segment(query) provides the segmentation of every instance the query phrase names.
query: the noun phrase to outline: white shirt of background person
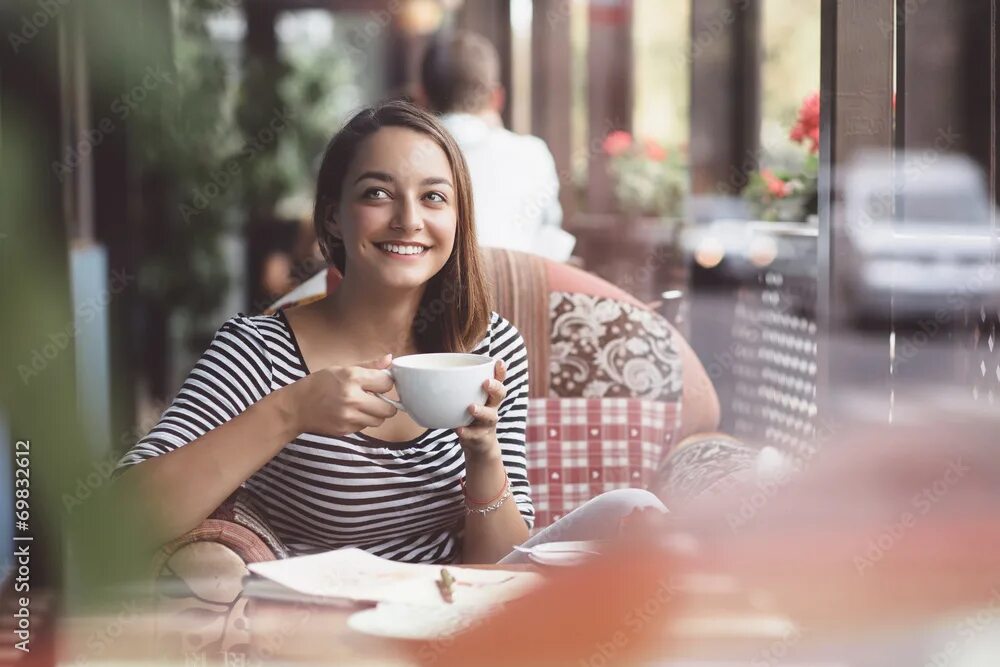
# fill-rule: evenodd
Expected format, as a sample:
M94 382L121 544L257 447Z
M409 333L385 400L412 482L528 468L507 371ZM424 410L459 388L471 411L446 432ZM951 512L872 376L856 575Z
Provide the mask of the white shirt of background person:
M472 180L479 242L481 246L506 248L536 253L558 261L567 261L576 239L561 230L562 212L559 200L559 180L553 157L543 140L533 136L516 134L477 115L462 113L452 113L442 116L442 122L455 138L467 161Z

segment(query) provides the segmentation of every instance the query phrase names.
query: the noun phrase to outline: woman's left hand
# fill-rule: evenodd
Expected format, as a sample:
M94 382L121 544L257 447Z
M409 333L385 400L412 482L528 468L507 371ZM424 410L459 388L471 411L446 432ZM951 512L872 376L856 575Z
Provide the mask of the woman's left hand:
M470 425L456 429L459 440L467 458L495 454L499 455L499 446L496 433L496 428L498 420L498 409L506 395L507 391L503 383L506 376L506 364L501 360L496 360L494 367L494 379L485 381L483 386L487 393L487 400L485 405L469 405L469 412L473 415L474 419Z

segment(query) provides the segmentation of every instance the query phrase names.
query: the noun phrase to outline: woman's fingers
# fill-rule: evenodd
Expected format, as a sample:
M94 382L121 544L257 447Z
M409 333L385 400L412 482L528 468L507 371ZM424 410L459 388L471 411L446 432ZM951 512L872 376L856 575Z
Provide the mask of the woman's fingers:
M381 420L389 418L393 416L398 412L397 408L372 393L363 392L355 404L356 408L361 412Z
M352 424L353 432L359 431L365 428L381 426L385 419L374 416L361 411L355 411L349 419L349 423Z
M499 405L506 396L506 389L501 380L493 379L484 382L483 387L487 393L487 397L486 406L491 407L495 407Z
M498 420L498 415L497 410L493 407L476 405L474 404L469 407L469 412L474 416L474 421L471 427L495 425Z
M390 390L394 385L392 377L383 370L366 368L358 366L349 370L351 379L359 385L362 389L379 393L383 393Z
M495 442L498 419L498 408L506 396L507 390L503 383L506 376L506 364L501 360L497 360L494 365L494 379L484 381L482 386L488 396L485 405L472 404L467 409L473 417L472 423L468 426L456 429L456 433L464 447L481 448L490 446L490 442Z

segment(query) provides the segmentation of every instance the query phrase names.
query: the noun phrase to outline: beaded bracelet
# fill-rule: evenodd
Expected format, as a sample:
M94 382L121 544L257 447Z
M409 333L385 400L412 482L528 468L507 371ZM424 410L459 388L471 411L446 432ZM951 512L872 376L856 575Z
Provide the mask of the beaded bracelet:
M470 499L466 491L466 480L462 477L461 485L465 498L466 510L468 514L477 513L483 515L498 509L511 497L511 487L509 478L505 474L505 480L504 485L499 494L491 500L486 502L479 502Z

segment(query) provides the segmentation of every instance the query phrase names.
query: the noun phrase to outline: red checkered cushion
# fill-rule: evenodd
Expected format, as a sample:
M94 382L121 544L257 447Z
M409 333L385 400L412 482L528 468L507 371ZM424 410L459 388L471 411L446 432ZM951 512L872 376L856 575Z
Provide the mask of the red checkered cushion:
M536 516L535 529L541 529L600 493L621 488L645 488L653 479L658 466L672 447L679 420L679 404L628 398L583 399L579 398L538 398L529 400L527 427L527 464Z

